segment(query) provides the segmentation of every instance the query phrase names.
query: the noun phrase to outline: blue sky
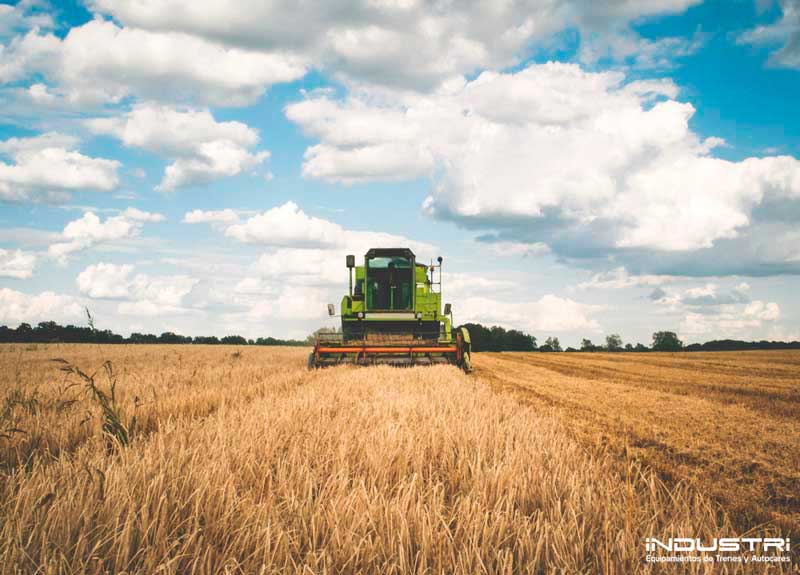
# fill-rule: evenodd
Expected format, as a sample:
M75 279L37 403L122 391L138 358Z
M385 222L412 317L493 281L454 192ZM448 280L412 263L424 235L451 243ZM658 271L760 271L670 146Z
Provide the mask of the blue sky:
M101 325L125 334L135 331L301 337L330 322L324 303L338 302L347 287L344 255L383 245L410 245L420 258L445 257L445 298L453 303L456 320L505 325L572 344L618 332L625 342L649 342L651 332L670 328L689 343L717 338L800 339L800 309L794 296L800 284L800 121L795 109L800 89L800 7L797 2L662 0L643 3L531 0L494 5L354 0L321 4L312 15L279 2L99 1L51 3L32 0L0 6L0 325L52 319L80 324L87 306Z

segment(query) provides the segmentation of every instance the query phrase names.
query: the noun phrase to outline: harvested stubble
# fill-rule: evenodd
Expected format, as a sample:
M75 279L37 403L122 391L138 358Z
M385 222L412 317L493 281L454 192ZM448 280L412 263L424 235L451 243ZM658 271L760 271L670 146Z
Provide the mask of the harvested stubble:
M800 352L791 350L676 354L664 353L477 354L477 374L497 391L508 393L539 409L555 408L561 421L588 447L608 451L622 459L640 461L668 483L690 481L702 492L722 504L734 525L742 532L769 523L784 536L797 540L800 535Z
M334 369L308 373L304 368L305 349L246 349L237 357L226 347L62 347L23 352L17 379L13 368L19 349L3 350L4 391L36 400L36 409L12 404L7 421L23 431L3 440L2 511L0 515L0 572L58 573L525 573L529 572L626 573L648 571L643 562L643 539L649 535L713 537L734 532L721 513L682 483L667 488L650 473L585 451L551 410L533 409L450 367ZM101 365L101 354L118 368L120 402L131 410L138 395L137 420L146 422L127 448L107 449L97 411L83 400L63 406L57 373L47 357L69 356L75 363ZM703 565L679 566L679 570L703 572ZM712 572L737 572L733 565Z

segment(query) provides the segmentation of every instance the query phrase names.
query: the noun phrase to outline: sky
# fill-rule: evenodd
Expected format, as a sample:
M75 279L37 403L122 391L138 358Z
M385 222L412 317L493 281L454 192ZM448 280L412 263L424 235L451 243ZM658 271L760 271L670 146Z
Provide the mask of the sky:
M624 342L649 344L654 330L676 331L686 344L722 338L800 340L800 42L800 1L611 0L525 0L502 2L394 0L343 0L318 3L255 0L28 0L0 6L0 325L47 321L85 325L88 307L98 327L126 335L132 332L303 338L319 327L336 325L325 305L339 302L348 288L345 254L361 256L371 247L410 247L421 261L444 257L444 300L452 303L456 323L477 322L525 330L541 340L556 335L566 346L619 333Z

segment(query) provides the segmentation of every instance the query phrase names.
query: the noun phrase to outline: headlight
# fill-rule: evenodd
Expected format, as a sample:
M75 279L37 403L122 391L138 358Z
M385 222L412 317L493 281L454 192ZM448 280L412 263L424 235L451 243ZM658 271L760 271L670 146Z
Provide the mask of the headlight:
M357 315L358 319L363 319L364 315L364 313L362 312L358 312Z
M415 314L415 317L418 319L422 319L423 314L420 312L419 312Z

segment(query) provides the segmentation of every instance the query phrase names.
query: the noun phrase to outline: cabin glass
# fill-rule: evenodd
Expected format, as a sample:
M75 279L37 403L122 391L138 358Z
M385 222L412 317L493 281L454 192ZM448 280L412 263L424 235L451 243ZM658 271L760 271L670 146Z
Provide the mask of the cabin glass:
M412 310L414 277L414 259L401 256L392 256L390 257L377 257L367 258L366 280L367 286L367 308L371 310L396 311Z

